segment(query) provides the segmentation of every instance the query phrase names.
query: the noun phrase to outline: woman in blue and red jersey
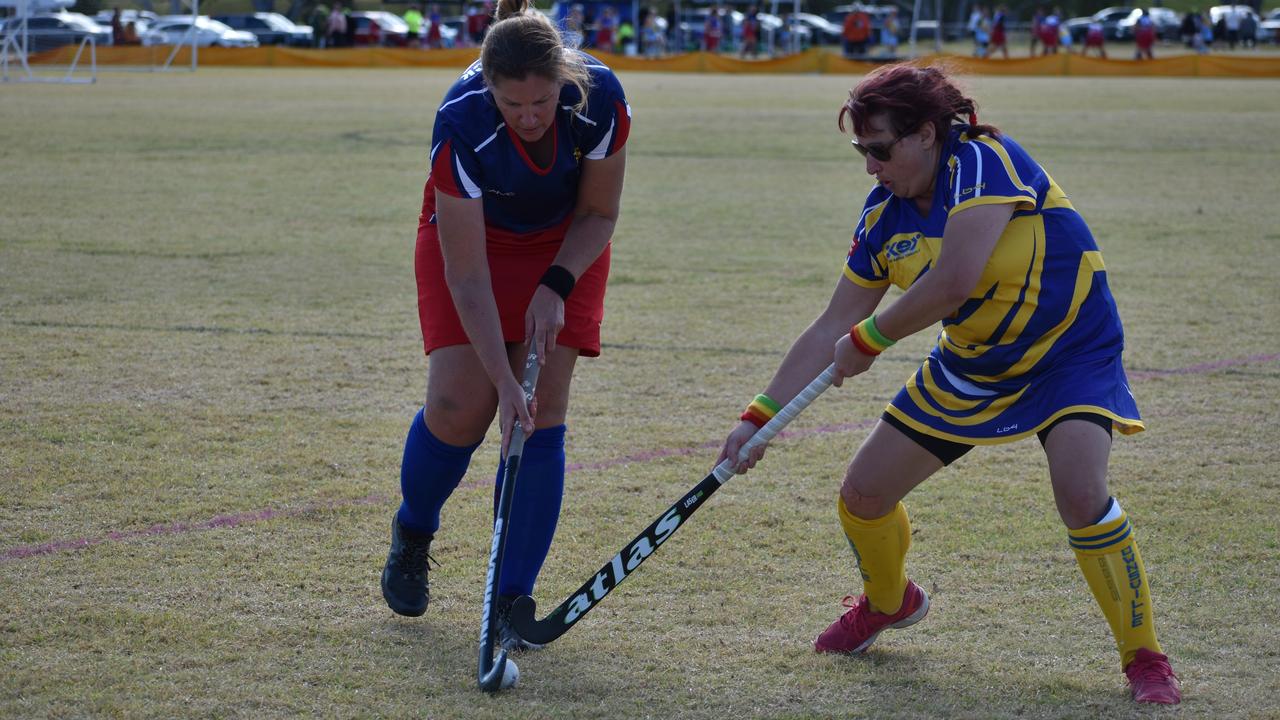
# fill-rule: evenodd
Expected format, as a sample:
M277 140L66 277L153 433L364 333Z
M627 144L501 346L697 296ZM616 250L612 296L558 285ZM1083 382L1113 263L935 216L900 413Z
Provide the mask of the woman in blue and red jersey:
M554 535L563 493L565 420L572 374L579 355L598 356L610 243L619 211L631 114L615 74L594 58L564 45L556 28L524 0L502 0L483 42L480 59L451 87L437 111L415 256L420 322L429 360L425 406L413 419L405 446L401 477L403 501L393 521L391 548L381 582L386 603L399 615L420 616L428 605L427 552L440 524L440 509L459 483L496 413L505 450L514 423L519 422L527 437L509 525L506 556L498 590L502 601L531 592ZM516 376L531 342L542 366L532 414ZM503 622L498 635L508 649L522 645ZM495 499L504 474L499 466Z
M720 458L733 457L760 426L833 361L839 379L859 375L897 341L941 323L937 344L885 411L847 467L836 509L859 566L864 593L814 641L818 652L861 653L887 628L904 628L924 618L930 604L924 589L907 578L905 561L912 530L902 499L915 487L974 447L1037 436L1044 448L1057 507L1080 568L1116 639L1122 666L1138 702L1177 703L1179 686L1157 641L1147 579L1129 519L1108 489L1107 470L1113 430L1127 435L1144 429L1121 362L1124 335L1100 252L1088 226L1047 172L1009 137L977 121L976 106L939 69L897 65L878 69L852 90L837 118L842 132L848 117L867 172L879 181L867 197L838 284L827 307L796 340L764 393L753 401L727 439ZM905 292L874 315L891 284ZM758 448L737 470L746 471L764 452Z

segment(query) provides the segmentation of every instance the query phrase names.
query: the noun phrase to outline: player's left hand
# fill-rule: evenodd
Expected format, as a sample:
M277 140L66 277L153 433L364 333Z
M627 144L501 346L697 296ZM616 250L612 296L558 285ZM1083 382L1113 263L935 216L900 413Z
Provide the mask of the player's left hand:
M857 349L849 335L845 334L835 343L834 360L836 375L832 384L840 388L843 378L850 377L863 373L870 367L875 360L875 356L867 355Z
M536 349L540 366L544 364L546 359L556 347L556 339L564 324L564 302L557 293L546 286L539 284L525 313L525 336L531 347Z

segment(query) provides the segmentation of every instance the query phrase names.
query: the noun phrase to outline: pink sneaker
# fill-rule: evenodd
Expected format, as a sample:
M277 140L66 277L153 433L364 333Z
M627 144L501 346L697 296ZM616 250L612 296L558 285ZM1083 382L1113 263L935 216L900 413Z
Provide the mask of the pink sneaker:
M1178 677L1172 672L1167 656L1141 647L1124 671L1131 689L1134 701L1140 703L1177 704L1181 701L1180 683Z
M842 604L850 609L818 636L814 643L815 651L826 653L862 653L872 644L880 632L888 628L906 628L924 618L928 610L929 602L927 594L915 582L908 581L901 607L896 613L889 615L873 611L865 594L853 601L853 596L846 596Z

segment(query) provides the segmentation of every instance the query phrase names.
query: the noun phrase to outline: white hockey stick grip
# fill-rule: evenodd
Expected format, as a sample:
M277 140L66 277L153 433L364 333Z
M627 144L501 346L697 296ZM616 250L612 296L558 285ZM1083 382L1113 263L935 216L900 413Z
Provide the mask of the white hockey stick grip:
M832 384L835 376L835 368L833 363L823 371L748 440L739 451L738 462L745 460L753 448L770 441ZM721 484L733 476L733 466L738 463L725 459L712 471Z

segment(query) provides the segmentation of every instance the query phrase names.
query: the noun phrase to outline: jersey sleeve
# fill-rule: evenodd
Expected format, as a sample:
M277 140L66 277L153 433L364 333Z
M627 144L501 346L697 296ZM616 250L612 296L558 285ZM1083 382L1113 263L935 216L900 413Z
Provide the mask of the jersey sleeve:
M1036 209L1038 193L1033 186L1034 179L1020 172L1009 152L995 138L981 136L958 144L957 148L948 160L948 193L947 197L948 217L964 209L985 204L1015 204L1017 209L1032 210Z
M454 197L476 199L483 197L480 183L483 179L480 166L473 148L454 128L452 122L445 118L438 116L434 130L430 162L431 168L430 172L436 189Z
M603 159L617 153L625 144L628 138L631 124L631 109L627 102L621 85L612 71L606 69L593 76L594 84L589 94L586 115L577 117L585 127L581 139L581 147L585 158L593 160Z
M883 260L879 249L882 244L882 225L880 221L891 196L876 189L869 195L854 233L843 272L845 277L859 286L870 288L879 288L887 286L890 282L887 264Z

